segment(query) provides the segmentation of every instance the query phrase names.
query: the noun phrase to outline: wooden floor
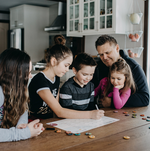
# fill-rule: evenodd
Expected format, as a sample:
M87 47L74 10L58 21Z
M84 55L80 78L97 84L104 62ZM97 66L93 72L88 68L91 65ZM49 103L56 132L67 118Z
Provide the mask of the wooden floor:
M142 118L139 114L145 114L145 117L150 116L150 107L140 107L136 108L125 108L118 110L118 113L113 113L113 109L105 109L105 116L113 117L116 118L120 119L120 121L88 131L89 132L93 134L97 138L93 139L90 139L86 136L84 132L79 136L67 136L63 130L61 133L55 133L54 130L46 130L39 136L38 137L23 141L15 142L4 143L0 143L0 151L56 151L77 151L75 150L82 151L100 151L98 150L105 151L150 151L150 122L145 121L147 120L142 120ZM46 119L48 120L43 120L42 123L43 123L45 128L48 127L46 124L48 122L54 121L59 119ZM136 118L132 118L132 112L133 110L137 111L137 116ZM124 135L130 136L130 139L128 140L123 139ZM124 116L123 112L126 111L131 115L129 116Z

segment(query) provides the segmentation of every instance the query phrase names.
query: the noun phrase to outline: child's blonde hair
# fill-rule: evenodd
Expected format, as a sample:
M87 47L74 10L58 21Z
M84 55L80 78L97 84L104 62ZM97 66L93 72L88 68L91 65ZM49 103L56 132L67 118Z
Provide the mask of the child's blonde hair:
M135 94L136 89L134 81L130 67L127 63L123 58L120 58L116 61L118 62L113 63L111 67L109 69L108 81L109 81L108 85L105 91L104 96L106 96L110 93L108 92L112 92L113 88L113 86L110 81L111 73L114 72L118 72L122 74L124 74L125 78L125 81L123 91L125 91L130 88L131 90L132 95L134 92Z

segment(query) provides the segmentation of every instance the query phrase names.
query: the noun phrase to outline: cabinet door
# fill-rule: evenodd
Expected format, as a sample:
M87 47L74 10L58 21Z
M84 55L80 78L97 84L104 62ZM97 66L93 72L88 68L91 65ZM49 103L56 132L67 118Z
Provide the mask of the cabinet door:
M17 27L17 23L18 17L17 9L15 8L11 8L10 11L10 29L13 29Z
M17 27L18 27L22 28L24 24L24 7L22 6L18 6L20 7L17 7L18 14Z
M96 20L97 22L96 17L96 0L91 0L93 1L89 0L83 0L82 6L83 10L82 8L83 11L82 16L82 29L83 33L94 31L96 30Z
M19 6L17 7L11 8L10 11L10 29L21 28L23 28L24 22L24 7L23 6Z
M113 29L113 0L100 0L98 6L99 4L98 10L99 18L99 22L98 27L99 25L99 31L106 30L108 31Z
M68 0L67 3L67 28L68 26L67 31L67 35L80 35L81 29L81 25L80 27L81 21L80 17L81 18L80 14L81 4L81 0Z

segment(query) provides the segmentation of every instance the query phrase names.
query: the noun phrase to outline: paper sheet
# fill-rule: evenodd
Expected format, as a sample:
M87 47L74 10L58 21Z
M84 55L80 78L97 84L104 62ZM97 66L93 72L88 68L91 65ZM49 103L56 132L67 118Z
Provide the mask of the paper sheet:
M48 123L46 124L55 124L53 123L57 124L57 126L53 126L55 127L66 131L71 131L73 133L80 133L91 130L92 129L99 127L115 122L119 121L120 119L113 118L105 116L102 117L102 118L98 120L92 119L65 119L61 120Z

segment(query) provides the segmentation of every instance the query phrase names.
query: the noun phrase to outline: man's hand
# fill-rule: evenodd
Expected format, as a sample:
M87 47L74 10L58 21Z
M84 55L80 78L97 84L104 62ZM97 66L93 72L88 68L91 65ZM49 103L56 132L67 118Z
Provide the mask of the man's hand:
M103 98L99 100L101 102L102 106L106 108L106 107L110 107L111 105L111 98L107 97L103 97Z

